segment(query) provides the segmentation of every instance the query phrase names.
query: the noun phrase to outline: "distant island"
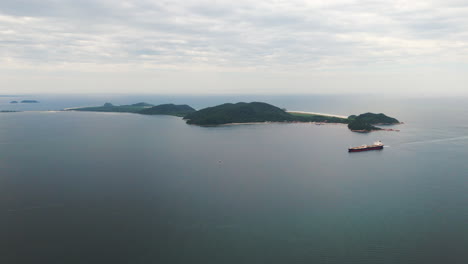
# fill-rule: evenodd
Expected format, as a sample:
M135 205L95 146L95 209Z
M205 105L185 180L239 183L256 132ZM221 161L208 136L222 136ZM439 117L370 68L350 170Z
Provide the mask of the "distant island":
M12 101L9 103L13 104L17 104L19 102L17 101Z
M347 124L349 129L354 132L368 132L381 130L394 131L398 131L393 129L383 129L375 126L378 125L386 125L401 124L397 119L381 114L367 113L359 115L351 115L350 117L294 111L288 112L284 109L262 102L255 102L247 103L243 102L235 103L227 103L202 109L198 111L186 104L181 105L169 104L154 105L143 102L129 105L114 105L111 103L106 103L101 106L89 107L71 108L65 110L72 111L115 112L126 113L132 113L148 115L170 115L179 117L183 117L187 124L203 126L213 126L239 124L245 124L275 122L282 123L334 123Z
M348 117L348 127L351 131L358 132L368 132L381 130L383 129L375 126L376 125L388 125L401 124L396 118L389 117L384 114L365 113L357 116L356 115L352 115Z
M144 109L154 106L154 105L143 102L129 105L114 105L111 103L105 103L105 104L101 106L88 107L72 108L66 110L78 111L82 111L101 112L111 112L132 113L136 113Z
M131 113L135 113L149 115L169 115L183 117L188 114L197 111L191 107L187 105L164 104L155 106L147 103L142 102L138 103L129 105L120 105L116 106L111 103L105 103L103 106L72 108L66 110L71 111L80 111L103 112L110 112Z

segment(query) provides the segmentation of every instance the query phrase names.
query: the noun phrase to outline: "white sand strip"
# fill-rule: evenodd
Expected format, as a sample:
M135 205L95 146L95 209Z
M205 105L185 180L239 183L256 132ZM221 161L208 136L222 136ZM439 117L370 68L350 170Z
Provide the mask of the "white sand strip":
M297 111L287 111L285 112L291 113L306 114L315 115L326 116L342 118L348 118L347 116L339 115L330 114L322 113L313 112Z

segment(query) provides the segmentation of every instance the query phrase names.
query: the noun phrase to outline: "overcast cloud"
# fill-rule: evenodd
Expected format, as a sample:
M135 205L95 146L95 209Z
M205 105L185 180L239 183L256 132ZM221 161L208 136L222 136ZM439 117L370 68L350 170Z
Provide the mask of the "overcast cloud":
M166 93L312 93L365 92L433 94L437 93L456 94L468 92L465 87L468 80L468 0L401 1L339 0L315 1L291 0L247 1L243 0L231 1L181 0L165 1L138 0L134 1L106 0L1 0L0 5L0 83L3 93L40 92L143 92Z

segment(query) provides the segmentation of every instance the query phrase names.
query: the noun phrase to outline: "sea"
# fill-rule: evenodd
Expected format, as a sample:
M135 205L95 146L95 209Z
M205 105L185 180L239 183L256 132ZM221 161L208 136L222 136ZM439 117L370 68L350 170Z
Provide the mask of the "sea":
M452 97L353 95L116 95L6 95L0 96L0 110L14 110L22 112L0 113L0 264L92 264L96 263L161 264L277 264L291 263L376 264L468 264L468 97ZM108 102L118 105L142 102L188 104L197 109L224 103L263 101L286 109L345 115L358 114L367 112L384 113L405 123L391 127L401 132L352 133L345 125L285 124L268 124L203 127L188 125L180 118L171 116L151 116L121 113L65 112L59 110L71 107L101 105ZM347 147L373 143L379 139L386 145L383 150L348 154ZM14 100L39 100L37 104L9 104Z

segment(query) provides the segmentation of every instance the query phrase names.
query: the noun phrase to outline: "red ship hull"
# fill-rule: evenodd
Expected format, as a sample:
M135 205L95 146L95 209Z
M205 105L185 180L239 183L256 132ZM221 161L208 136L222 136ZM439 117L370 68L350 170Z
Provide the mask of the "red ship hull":
M352 148L348 149L349 152L360 152L364 151L377 150L382 150L383 148L383 146L373 146L375 147L360 148L356 149Z

